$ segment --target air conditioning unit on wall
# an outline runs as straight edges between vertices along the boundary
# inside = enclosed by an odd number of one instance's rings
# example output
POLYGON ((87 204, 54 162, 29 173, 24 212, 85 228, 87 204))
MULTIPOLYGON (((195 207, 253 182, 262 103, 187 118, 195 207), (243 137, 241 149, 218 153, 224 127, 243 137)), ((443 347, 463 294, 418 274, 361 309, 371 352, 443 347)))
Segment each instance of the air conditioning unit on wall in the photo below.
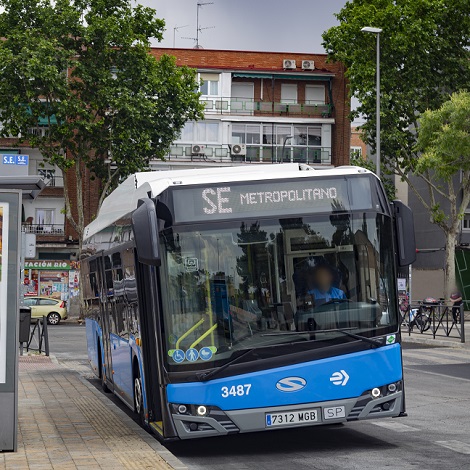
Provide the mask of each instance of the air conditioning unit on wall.
POLYGON ((246 156, 246 145, 242 144, 234 144, 231 149, 231 153, 232 155, 241 156, 246 156))
POLYGON ((296 61, 294 60, 288 59, 284 59, 283 62, 283 68, 286 70, 291 70, 296 69, 296 61))
POLYGON ((196 155, 203 154, 205 150, 205 146, 204 145, 196 144, 191 147, 191 151, 192 155, 196 155))
POLYGON ((302 69, 305 70, 314 70, 315 68, 315 64, 313 60, 303 60, 302 63, 302 69))

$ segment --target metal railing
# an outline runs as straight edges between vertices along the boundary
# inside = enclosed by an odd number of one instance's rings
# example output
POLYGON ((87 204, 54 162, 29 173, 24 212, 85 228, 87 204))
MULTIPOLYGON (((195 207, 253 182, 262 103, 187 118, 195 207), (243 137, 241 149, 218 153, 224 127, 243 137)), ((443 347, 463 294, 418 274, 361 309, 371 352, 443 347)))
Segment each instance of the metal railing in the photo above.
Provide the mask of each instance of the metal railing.
POLYGON ((64 177, 61 175, 59 176, 52 173, 44 173, 39 170, 38 173, 43 179, 46 186, 47 187, 63 187, 64 185, 64 177))
POLYGON ((46 137, 49 132, 49 127, 47 126, 36 126, 38 127, 33 127, 28 129, 29 134, 31 134, 38 137, 46 137))
POLYGON ((195 145, 181 144, 173 144, 166 158, 169 161, 202 161, 218 163, 230 163, 234 162, 249 163, 288 163, 290 162, 312 164, 331 164, 331 148, 323 147, 312 147, 294 146, 294 147, 279 145, 243 145, 243 152, 240 154, 234 154, 232 149, 233 145, 202 144, 197 146, 199 151, 194 150, 195 145))
POLYGON ((217 97, 204 97, 199 100, 205 105, 205 112, 209 114, 224 114, 247 115, 271 115, 294 116, 308 117, 331 118, 332 114, 333 106, 330 104, 311 102, 307 101, 303 103, 293 102, 278 102, 259 100, 247 98, 217 97))
POLYGON ((22 229, 26 233, 32 233, 38 235, 51 236, 64 235, 64 224, 33 224, 23 223, 22 229))
POLYGON ((465 317, 464 304, 454 307, 452 303, 443 301, 439 301, 435 303, 428 303, 421 301, 419 302, 412 302, 406 309, 402 317, 402 332, 407 331, 409 336, 414 333, 431 336, 436 340, 436 337, 459 338, 461 343, 465 343, 465 317))

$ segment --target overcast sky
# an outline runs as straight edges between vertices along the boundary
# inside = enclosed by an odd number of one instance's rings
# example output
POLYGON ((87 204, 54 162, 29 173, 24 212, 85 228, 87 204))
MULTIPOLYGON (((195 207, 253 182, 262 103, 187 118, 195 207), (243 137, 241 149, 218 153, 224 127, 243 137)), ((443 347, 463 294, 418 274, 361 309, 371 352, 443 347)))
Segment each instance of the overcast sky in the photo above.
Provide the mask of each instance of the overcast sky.
MULTIPOLYGON (((200 8, 200 28, 210 28, 202 31, 200 35, 200 44, 205 48, 292 52, 323 52, 321 34, 325 30, 337 23, 334 13, 339 12, 347 0, 214 0, 212 4, 200 8)), ((196 42, 182 37, 196 37, 196 20, 197 0, 138 0, 138 2, 155 8, 160 18, 165 19, 167 29, 162 46, 173 47, 174 26, 188 26, 176 32, 176 47, 193 47, 196 42)), ((204 3, 212 0, 199 0, 204 3)))

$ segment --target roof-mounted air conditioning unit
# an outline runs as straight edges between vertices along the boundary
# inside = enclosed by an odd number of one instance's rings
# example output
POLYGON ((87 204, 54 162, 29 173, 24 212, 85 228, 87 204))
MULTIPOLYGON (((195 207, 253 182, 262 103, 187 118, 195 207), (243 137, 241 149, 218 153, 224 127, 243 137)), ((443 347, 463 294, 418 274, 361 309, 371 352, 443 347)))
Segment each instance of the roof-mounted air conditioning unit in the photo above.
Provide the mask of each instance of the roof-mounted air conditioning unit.
POLYGON ((315 64, 313 60, 303 60, 302 63, 302 69, 305 70, 314 70, 315 68, 315 64))
POLYGON ((294 60, 288 59, 284 59, 283 62, 283 68, 286 70, 291 70, 296 69, 296 61, 294 60))
POLYGON ((231 150, 231 154, 233 155, 242 156, 246 156, 246 145, 242 144, 236 144, 232 146, 231 150))

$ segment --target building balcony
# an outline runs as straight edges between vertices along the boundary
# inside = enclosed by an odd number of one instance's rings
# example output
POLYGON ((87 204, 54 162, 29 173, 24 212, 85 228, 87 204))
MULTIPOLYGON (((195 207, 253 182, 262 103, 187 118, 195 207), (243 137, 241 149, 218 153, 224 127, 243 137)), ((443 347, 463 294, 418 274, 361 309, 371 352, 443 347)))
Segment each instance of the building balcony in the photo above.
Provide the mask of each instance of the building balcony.
POLYGON ((41 242, 56 242, 63 241, 65 237, 65 228, 64 224, 30 224, 27 221, 23 223, 22 228, 23 232, 28 233, 35 233, 37 241, 41 242))
POLYGON ((331 148, 323 147, 292 146, 278 145, 251 145, 247 144, 225 145, 210 144, 204 145, 174 144, 171 148, 166 158, 168 162, 193 162, 222 163, 229 164, 236 163, 240 164, 247 163, 287 163, 291 162, 320 165, 331 165, 331 148))
POLYGON ((200 100, 205 106, 205 114, 261 116, 275 116, 305 118, 321 118, 326 119, 332 117, 333 106, 331 104, 305 103, 285 103, 266 101, 258 101, 253 99, 243 98, 215 97, 204 97, 200 100))

